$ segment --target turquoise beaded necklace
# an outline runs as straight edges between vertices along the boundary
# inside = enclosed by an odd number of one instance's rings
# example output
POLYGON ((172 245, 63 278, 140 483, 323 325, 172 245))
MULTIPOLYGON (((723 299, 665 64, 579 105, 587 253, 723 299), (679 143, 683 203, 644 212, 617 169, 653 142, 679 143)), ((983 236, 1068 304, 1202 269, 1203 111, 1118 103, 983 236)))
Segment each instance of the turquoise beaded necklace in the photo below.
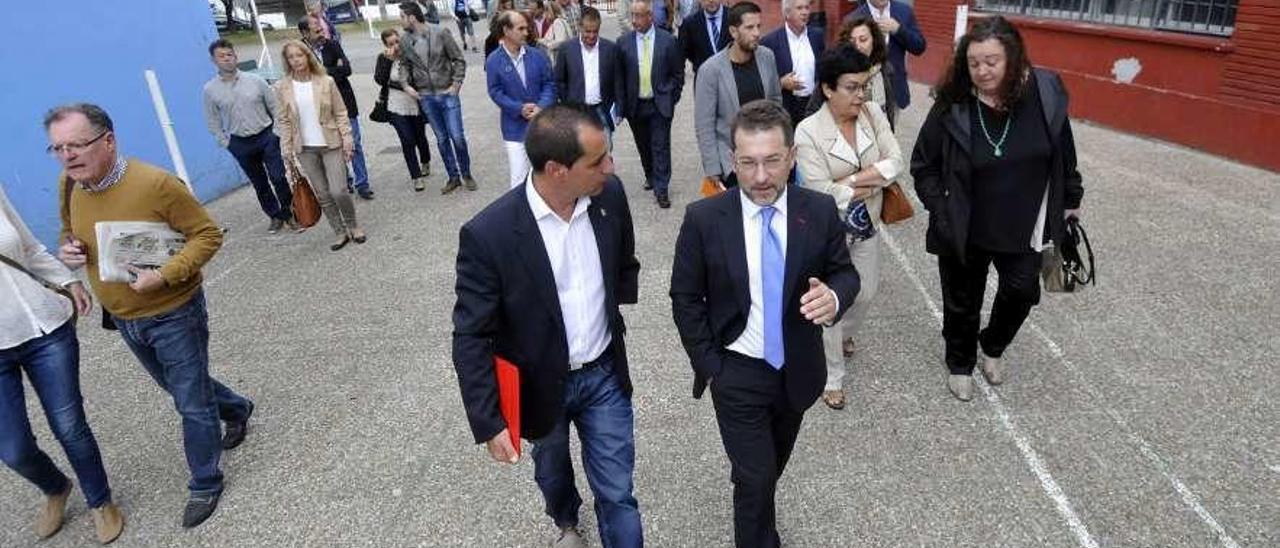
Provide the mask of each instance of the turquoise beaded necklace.
POLYGON ((994 156, 998 158, 1003 156, 1003 146, 1007 138, 1011 124, 1012 118, 1012 112, 1007 115, 1003 130, 998 141, 994 140, 988 130, 983 114, 982 105, 979 99, 975 96, 975 106, 978 110, 978 115, 981 128, 985 138, 994 150, 994 156))

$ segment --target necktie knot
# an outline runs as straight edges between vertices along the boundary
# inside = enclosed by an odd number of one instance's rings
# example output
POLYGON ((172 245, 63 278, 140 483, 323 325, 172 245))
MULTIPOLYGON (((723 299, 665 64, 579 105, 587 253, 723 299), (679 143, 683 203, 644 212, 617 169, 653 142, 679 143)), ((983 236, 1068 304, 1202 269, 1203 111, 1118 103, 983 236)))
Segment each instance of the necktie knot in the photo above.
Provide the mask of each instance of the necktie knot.
POLYGON ((773 215, 778 211, 772 206, 765 206, 760 209, 760 213, 762 220, 762 228, 769 231, 773 215))

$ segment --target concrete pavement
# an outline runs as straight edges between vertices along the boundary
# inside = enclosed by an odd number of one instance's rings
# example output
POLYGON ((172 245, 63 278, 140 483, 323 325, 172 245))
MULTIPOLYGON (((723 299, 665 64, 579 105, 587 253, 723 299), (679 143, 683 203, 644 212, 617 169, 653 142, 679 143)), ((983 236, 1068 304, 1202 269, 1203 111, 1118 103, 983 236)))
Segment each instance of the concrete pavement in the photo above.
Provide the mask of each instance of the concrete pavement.
MULTIPOLYGON (((1280 546, 1280 388, 1274 374, 1280 318, 1275 252, 1280 248, 1280 175, 1077 122, 1076 138, 1085 185, 1084 218, 1099 258, 1099 286, 1077 295, 1046 295, 1007 354, 1011 381, 964 404, 951 398, 944 385, 935 260, 923 251, 924 214, 886 232, 881 287, 845 382, 851 402, 844 412, 812 407, 779 490, 779 525, 786 546, 1225 546, 1280 546)), ((259 405, 244 446, 224 455, 227 489, 217 515, 193 532, 178 527, 187 479, 177 414, 114 333, 100 331, 93 317, 81 322, 82 376, 87 409, 128 525, 117 546, 546 546, 553 537, 527 459, 514 466, 496 465, 471 441, 449 356, 454 255, 459 225, 505 190, 506 164, 497 128, 497 111, 485 94, 479 55, 471 53, 462 107, 480 191, 440 196, 445 170, 436 156, 429 191, 413 193, 390 126, 363 122, 376 200, 356 204, 370 242, 330 253, 324 224, 302 235, 270 235, 251 191, 242 189, 208 206, 230 232, 218 257, 206 268, 214 374, 259 405)), ((729 546, 732 534, 729 474, 709 402, 690 399, 692 375, 672 323, 667 292, 674 239, 684 205, 696 199, 700 171, 692 129, 692 92, 687 86, 673 134, 675 208, 660 211, 640 188, 639 160, 628 128, 617 133, 615 158, 630 195, 642 268, 640 304, 624 308, 636 391, 637 489, 650 547, 729 546)), ((10 471, 0 474, 0 546, 30 546, 38 493, 10 471)), ((357 92, 366 113, 377 93, 370 75, 377 46, 352 32, 357 92)), ((77 491, 66 528, 42 547, 91 544, 92 522, 77 491)), ((908 155, 928 103, 923 87, 897 129, 908 155)), ((29 394, 27 403, 42 445, 66 471, 65 459, 29 394)), ((584 480, 582 525, 592 546, 600 545, 584 480)))

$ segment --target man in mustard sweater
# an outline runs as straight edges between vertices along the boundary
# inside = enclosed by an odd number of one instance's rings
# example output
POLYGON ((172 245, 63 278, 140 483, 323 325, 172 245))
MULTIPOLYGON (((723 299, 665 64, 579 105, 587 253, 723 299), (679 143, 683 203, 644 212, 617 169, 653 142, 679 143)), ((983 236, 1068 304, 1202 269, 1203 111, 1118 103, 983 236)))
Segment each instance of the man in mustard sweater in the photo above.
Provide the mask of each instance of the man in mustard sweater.
POLYGON ((222 245, 222 232, 179 178, 159 168, 119 154, 110 116, 97 105, 79 103, 53 108, 43 120, 50 143, 49 150, 65 168, 60 182, 62 227, 59 259, 73 270, 85 265, 91 286, 122 335, 125 342, 156 382, 171 395, 182 420, 184 449, 192 477, 189 483, 190 496, 181 518, 184 528, 199 525, 215 511, 224 485, 219 463, 222 450, 234 448, 242 442, 254 404, 210 377, 208 361, 208 325, 200 271, 222 245), (165 224, 186 237, 185 247, 158 270, 127 266, 133 282, 104 282, 99 273, 100 252, 94 225, 106 221, 154 222, 165 224), (227 423, 224 436, 219 421, 227 423))

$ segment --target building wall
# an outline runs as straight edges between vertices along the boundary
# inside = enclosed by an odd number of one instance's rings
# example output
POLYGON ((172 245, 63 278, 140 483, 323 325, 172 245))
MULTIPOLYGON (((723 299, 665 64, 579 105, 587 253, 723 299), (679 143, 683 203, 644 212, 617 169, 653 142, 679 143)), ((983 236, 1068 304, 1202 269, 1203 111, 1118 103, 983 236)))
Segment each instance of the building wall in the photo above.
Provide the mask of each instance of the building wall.
MULTIPOLYGON (((1239 0, 1236 30, 1230 37, 1207 36, 1027 17, 1008 17, 1020 28, 1034 63, 1060 72, 1072 94, 1071 115, 1125 131, 1163 139, 1273 170, 1280 170, 1280 154, 1276 153, 1280 135, 1280 6, 1273 0, 1239 0)), ((911 78, 927 83, 935 83, 952 53, 946 45, 953 43, 955 6, 966 0, 915 0, 917 15, 930 46, 925 55, 912 60, 911 78)), ((971 12, 971 19, 984 16, 981 12, 971 12)))
POLYGON ((122 1, 70 0, 61 2, 21 2, 9 7, 0 29, 6 39, 0 51, 0 65, 6 68, 5 83, 0 90, 0 182, 22 217, 48 246, 54 243, 58 231, 57 204, 58 161, 43 151, 48 144, 41 117, 51 106, 76 101, 98 103, 112 116, 122 153, 169 169, 173 167, 144 77, 144 69, 156 70, 193 187, 203 202, 228 192, 244 180, 232 157, 217 145, 205 127, 201 106, 201 86, 213 73, 206 47, 217 36, 207 1, 133 0, 122 1))

